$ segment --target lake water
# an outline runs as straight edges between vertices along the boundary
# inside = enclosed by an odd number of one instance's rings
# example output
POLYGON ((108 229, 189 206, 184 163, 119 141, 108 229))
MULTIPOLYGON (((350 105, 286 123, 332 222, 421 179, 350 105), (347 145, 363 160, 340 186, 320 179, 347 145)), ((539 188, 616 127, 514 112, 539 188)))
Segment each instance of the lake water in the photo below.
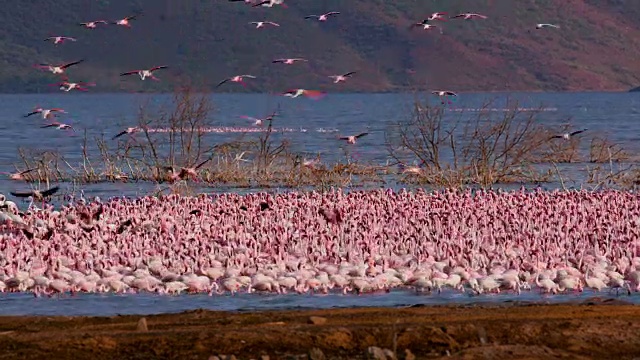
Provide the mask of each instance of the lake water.
POLYGON ((551 304, 587 302, 596 297, 603 300, 614 299, 634 304, 640 304, 640 294, 636 293, 630 296, 623 291, 620 296, 604 291, 598 294, 590 290, 579 293, 552 295, 541 294, 537 291, 526 291, 518 295, 506 293, 472 296, 467 293, 446 290, 441 293, 421 294, 410 291, 393 291, 389 293, 357 295, 349 294, 306 295, 292 294, 272 294, 266 295, 241 293, 233 295, 182 295, 176 296, 145 294, 85 294, 37 298, 28 294, 0 294, 0 315, 87 316, 141 315, 184 312, 189 310, 202 309, 221 311, 245 311, 307 309, 325 309, 355 307, 393 307, 443 305, 470 305, 474 304, 499 305, 537 303, 547 303, 551 304))
MULTIPOLYGON (((312 156, 319 153, 324 161, 333 161, 345 157, 344 143, 336 140, 336 135, 349 135, 367 131, 370 136, 363 137, 351 151, 360 160, 383 165, 389 160, 384 133, 397 121, 410 118, 414 94, 331 94, 318 101, 302 98, 292 99, 261 94, 245 95, 211 95, 215 110, 212 115, 219 126, 247 127, 252 124, 240 116, 264 117, 279 105, 281 113, 273 126, 289 130, 278 135, 289 139, 294 150, 312 156)), ((176 312, 192 309, 239 310, 365 306, 402 306, 406 305, 519 301, 541 301, 560 302, 586 298, 596 295, 587 291, 579 295, 542 296, 536 292, 524 293, 518 296, 505 294, 474 297, 458 293, 422 296, 405 290, 379 295, 328 295, 322 296, 288 295, 184 296, 126 295, 82 295, 50 299, 21 294, 0 295, 0 314, 9 315, 101 315, 176 312)), ((108 94, 63 94, 0 95, 0 129, 3 139, 0 143, 0 171, 13 172, 19 163, 18 148, 59 151, 75 166, 80 158, 84 130, 90 138, 103 135, 109 139, 126 127, 136 126, 136 113, 140 105, 149 102, 157 105, 170 103, 172 95, 108 94), (59 117, 59 121, 73 125, 77 133, 41 128, 43 121, 39 115, 22 118, 36 106, 65 109, 68 113, 59 117)), ((447 114, 453 119, 462 111, 470 115, 486 101, 493 99, 492 108, 500 109, 506 107, 507 99, 517 100, 521 108, 546 108, 537 117, 537 121, 561 130, 563 124, 571 123, 573 129, 587 128, 585 139, 596 135, 605 136, 633 154, 638 154, 640 145, 640 93, 526 93, 508 94, 493 93, 489 94, 462 94, 449 105, 447 114)), ((104 197, 145 195, 156 186, 150 183, 100 183, 82 185, 86 195, 104 197)), ((6 194, 10 191, 29 189, 29 185, 9 181, 4 176, 0 181, 0 192, 6 194)), ((238 133, 211 133, 211 143, 230 141, 238 137, 238 133)), ((209 192, 230 190, 228 188, 208 187, 200 190, 209 192)), ((640 296, 634 295, 623 300, 639 303, 640 296)), ((63 189, 70 188, 72 184, 60 184, 63 189)), ((585 164, 572 164, 578 169, 585 164)))
MULTIPOLYGON (((251 127, 252 123, 240 116, 264 117, 279 106, 281 115, 274 123, 275 128, 288 130, 276 136, 288 138, 293 150, 312 158, 319 153, 323 161, 330 162, 345 159, 346 152, 357 160, 377 164, 385 164, 389 159, 385 134, 396 122, 410 118, 415 94, 328 94, 325 98, 316 101, 303 98, 292 99, 266 94, 221 94, 210 96, 215 109, 211 115, 216 125, 232 127, 251 127), (359 139, 356 147, 348 146, 335 138, 339 135, 357 134, 365 131, 370 134, 359 139)), ((63 93, 56 94, 0 95, 0 132, 4 138, 0 145, 0 171, 13 172, 15 164, 20 164, 16 149, 20 147, 42 151, 53 150, 62 154, 73 167, 80 162, 83 134, 86 130, 89 139, 103 135, 109 139, 127 127, 137 126, 136 114, 140 105, 159 106, 171 104, 172 95, 63 93), (39 115, 22 118, 36 106, 47 108, 64 108, 68 114, 62 114, 57 121, 74 125, 76 133, 51 129, 40 129, 44 122, 39 115)), ((538 114, 536 121, 561 130, 564 124, 571 123, 571 129, 588 128, 581 146, 588 150, 589 138, 596 136, 606 136, 613 142, 638 155, 640 144, 640 96, 636 93, 472 93, 459 95, 448 107, 447 116, 454 121, 464 111, 466 118, 473 119, 475 110, 488 100, 492 100, 491 108, 506 108, 508 99, 517 101, 520 108, 543 108, 547 110, 538 114)), ((101 183, 81 186, 87 195, 111 196, 148 194, 156 185, 149 183, 101 183)), ((242 135, 238 133, 211 133, 208 137, 213 144, 230 141, 242 135)), ((4 176, 0 183, 0 190, 5 191, 27 188, 28 185, 8 182, 4 176)), ((88 150, 96 156, 96 146, 90 142, 88 150)), ((574 169, 584 169, 583 164, 571 164, 574 169)), ((245 139, 254 139, 258 134, 246 134, 245 139)), ((219 187, 209 187, 202 191, 217 191, 219 187)), ((438 100, 432 97, 434 105, 438 100)))

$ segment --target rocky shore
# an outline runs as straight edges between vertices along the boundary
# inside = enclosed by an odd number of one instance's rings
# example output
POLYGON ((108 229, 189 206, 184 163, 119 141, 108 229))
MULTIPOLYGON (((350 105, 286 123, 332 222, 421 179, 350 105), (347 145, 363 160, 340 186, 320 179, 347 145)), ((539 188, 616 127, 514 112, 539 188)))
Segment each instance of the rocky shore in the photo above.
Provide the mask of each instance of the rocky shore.
POLYGON ((3 359, 192 359, 312 359, 499 359, 630 359, 640 356, 640 307, 613 300, 596 299, 578 304, 566 305, 543 305, 521 304, 493 306, 336 309, 328 310, 237 313, 213 312, 199 310, 184 313, 147 316, 81 317, 0 317, 0 353, 3 359))

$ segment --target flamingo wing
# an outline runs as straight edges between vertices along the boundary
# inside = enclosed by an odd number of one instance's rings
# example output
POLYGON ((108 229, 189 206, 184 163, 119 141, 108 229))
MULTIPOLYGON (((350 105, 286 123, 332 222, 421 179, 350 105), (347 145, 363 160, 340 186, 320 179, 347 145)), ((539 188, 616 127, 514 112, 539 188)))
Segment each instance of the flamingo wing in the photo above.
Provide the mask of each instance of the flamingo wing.
POLYGON ((355 136, 355 138, 358 138, 368 135, 368 132, 363 132, 365 133, 361 133, 355 136))
POLYGON ((49 189, 42 192, 41 191, 41 195, 44 197, 47 197, 52 195, 58 191, 59 189, 59 187, 57 186, 54 187, 49 189))
POLYGON ((136 74, 140 71, 139 70, 135 70, 133 71, 125 72, 120 74, 120 76, 126 76, 136 74))
POLYGON ((113 137, 112 140, 117 138, 121 136, 126 134, 127 132, 128 131, 124 130, 113 137))
POLYGON ((586 131, 588 129, 585 129, 581 130, 575 131, 569 134, 571 136, 573 136, 581 133, 586 131))
POLYGON ((226 82, 230 81, 230 78, 228 78, 224 80, 219 83, 216 87, 216 88, 226 83, 226 82))
POLYGON ((347 77, 351 76, 357 72, 355 71, 351 71, 353 72, 349 72, 341 76, 347 77))
POLYGON ((30 192, 10 192, 10 194, 16 197, 22 197, 24 198, 29 197, 34 195, 34 192, 32 191, 30 192))
POLYGON ((83 62, 85 60, 83 59, 81 60, 80 60, 73 62, 65 64, 61 66, 60 67, 60 68, 65 69, 72 66, 83 62))
POLYGON ((304 20, 305 19, 318 18, 320 17, 317 15, 308 15, 310 16, 305 16, 304 20))
POLYGON ((327 16, 340 14, 340 12, 334 11, 330 12, 329 12, 325 14, 327 16))
POLYGON ((156 66, 148 70, 152 72, 153 71, 155 71, 161 69, 165 69, 169 67, 167 66, 156 66))

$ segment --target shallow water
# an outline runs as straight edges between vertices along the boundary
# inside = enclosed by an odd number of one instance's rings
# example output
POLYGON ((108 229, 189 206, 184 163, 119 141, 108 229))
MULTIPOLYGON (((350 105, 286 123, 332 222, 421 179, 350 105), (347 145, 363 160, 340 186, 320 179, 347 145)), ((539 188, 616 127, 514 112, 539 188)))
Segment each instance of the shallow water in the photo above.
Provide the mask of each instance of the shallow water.
POLYGON ((187 295, 173 296, 150 294, 83 294, 36 298, 32 295, 11 293, 0 296, 0 315, 85 316, 141 315, 184 312, 190 310, 201 309, 221 311, 244 311, 341 308, 354 307, 402 307, 409 306, 491 304, 496 305, 512 303, 545 303, 554 304, 572 302, 580 303, 597 296, 602 299, 615 299, 634 304, 640 304, 640 294, 624 295, 617 296, 606 291, 599 293, 587 290, 581 293, 571 293, 555 295, 541 294, 536 291, 523 292, 519 295, 505 293, 474 296, 464 293, 444 290, 441 294, 422 294, 405 290, 396 290, 389 293, 356 295, 350 294, 303 295, 297 294, 251 294, 241 293, 233 295, 187 295))

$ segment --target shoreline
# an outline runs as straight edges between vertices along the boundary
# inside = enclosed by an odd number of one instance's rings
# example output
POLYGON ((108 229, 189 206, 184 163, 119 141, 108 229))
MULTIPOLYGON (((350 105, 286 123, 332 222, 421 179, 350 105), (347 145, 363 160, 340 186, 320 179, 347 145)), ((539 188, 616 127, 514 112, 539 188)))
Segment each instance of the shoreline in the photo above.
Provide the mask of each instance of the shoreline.
POLYGON ((84 317, 0 316, 0 351, 5 359, 166 359, 170 358, 193 359, 228 359, 232 355, 239 359, 365 359, 369 352, 396 351, 399 359, 423 359, 430 358, 462 359, 525 358, 531 359, 564 358, 632 358, 640 355, 640 306, 627 305, 619 301, 595 299, 579 305, 455 306, 432 306, 405 308, 371 308, 245 312, 239 313, 197 310, 174 314, 143 316, 84 317))

